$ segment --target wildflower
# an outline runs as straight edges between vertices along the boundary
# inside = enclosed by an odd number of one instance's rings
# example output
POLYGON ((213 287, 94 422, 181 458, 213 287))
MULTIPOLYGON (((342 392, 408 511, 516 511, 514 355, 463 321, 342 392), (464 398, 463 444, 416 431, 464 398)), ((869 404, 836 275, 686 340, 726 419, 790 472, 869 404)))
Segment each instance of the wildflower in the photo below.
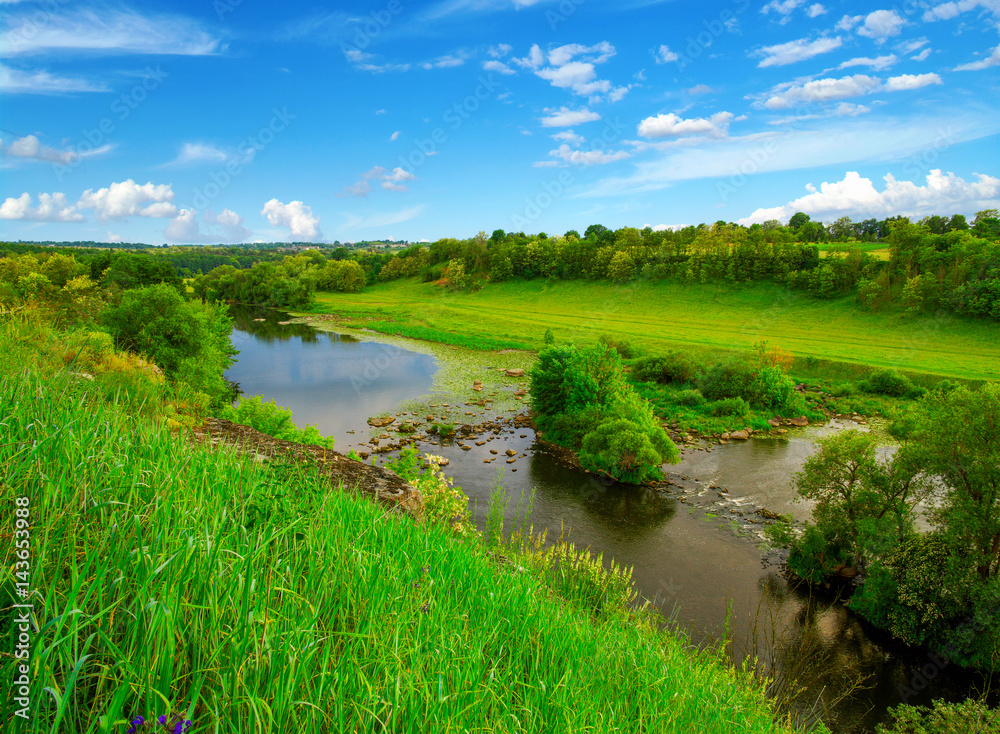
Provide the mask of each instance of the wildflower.
POLYGON ((135 734, 138 728, 144 725, 145 721, 144 716, 138 716, 131 721, 132 726, 127 730, 127 734, 135 734))
POLYGON ((429 613, 430 605, 430 601, 427 601, 421 608, 421 612, 425 614, 429 613))

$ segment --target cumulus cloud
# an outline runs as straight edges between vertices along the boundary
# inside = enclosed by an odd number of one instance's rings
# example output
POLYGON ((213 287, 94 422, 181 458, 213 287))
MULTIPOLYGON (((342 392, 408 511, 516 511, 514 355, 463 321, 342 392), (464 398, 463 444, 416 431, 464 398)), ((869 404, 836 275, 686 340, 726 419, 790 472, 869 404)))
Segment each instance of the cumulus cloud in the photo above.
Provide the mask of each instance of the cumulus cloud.
POLYGON ((989 56, 979 61, 963 64, 955 67, 955 71, 969 71, 980 70, 1000 65, 1000 44, 991 51, 989 56))
POLYGON ((217 214, 206 210, 205 219, 206 225, 221 232, 223 239, 230 242, 242 242, 250 237, 251 231, 244 224, 243 217, 228 209, 223 209, 221 213, 217 214))
POLYGON ((880 217, 892 215, 919 216, 927 214, 965 210, 971 211, 995 207, 1000 197, 1000 179, 982 174, 974 174, 976 181, 968 182, 952 173, 943 174, 941 170, 933 169, 926 176, 926 184, 922 186, 909 181, 898 181, 890 173, 884 177, 885 189, 878 191, 870 179, 861 177, 857 172, 848 171, 842 181, 822 184, 818 189, 811 187, 812 192, 783 206, 759 209, 738 222, 745 225, 775 219, 786 222, 795 212, 801 211, 816 219, 834 219, 845 215, 853 218, 880 217))
POLYGON ((886 82, 885 87, 885 91, 901 91, 917 89, 930 85, 939 85, 943 83, 938 74, 933 73, 915 75, 905 74, 898 76, 889 78, 886 82))
POLYGON ((557 149, 549 152, 550 156, 559 158, 568 163, 575 165, 585 166, 605 164, 621 160, 631 156, 627 151, 613 151, 593 150, 587 151, 575 149, 564 143, 557 149))
POLYGON ((837 79, 829 78, 814 80, 800 85, 792 84, 779 85, 762 105, 768 109, 775 110, 789 109, 797 104, 821 103, 830 102, 871 93, 881 88, 881 81, 875 77, 858 74, 837 79))
POLYGON ((858 66, 867 66, 876 71, 881 71, 890 68, 898 61, 897 57, 893 54, 879 56, 874 58, 866 57, 858 57, 843 62, 838 66, 838 70, 858 66))
POLYGON ((517 74, 516 71, 508 66, 504 63, 498 60, 488 60, 483 63, 482 67, 485 71, 489 71, 509 75, 517 74))
POLYGON ((384 175, 381 184, 382 189, 403 192, 409 191, 403 182, 416 179, 415 174, 400 167, 395 167, 391 173, 384 175))
POLYGON ((828 11, 821 3, 816 3, 807 8, 806 13, 809 18, 814 18, 818 17, 827 13, 828 11))
POLYGON ((292 238, 297 240, 312 241, 322 238, 322 233, 319 227, 320 218, 313 215, 311 208, 300 201, 295 200, 285 204, 274 198, 266 203, 261 211, 272 226, 288 228, 292 238))
POLYGON ((991 12, 995 17, 1000 16, 1000 7, 995 0, 958 0, 939 4, 927 10, 923 16, 923 20, 927 22, 952 19, 962 13, 977 9, 981 7, 991 12))
POLYGON ((615 47, 605 40, 592 46, 577 44, 567 44, 551 49, 545 54, 537 44, 533 45, 526 57, 512 59, 513 63, 547 81, 555 87, 568 90, 578 95, 595 98, 602 94, 609 95, 610 101, 615 101, 623 96, 627 88, 613 86, 609 80, 597 78, 596 65, 604 63, 616 54, 615 47))
POLYGON ((0 207, 0 219, 11 220, 55 222, 79 222, 84 220, 83 215, 72 205, 68 203, 66 196, 62 193, 42 193, 38 195, 39 202, 37 207, 33 205, 31 196, 26 192, 17 198, 8 197, 0 207))
POLYGON ((882 43, 889 38, 898 35, 907 23, 895 10, 877 10, 867 15, 862 25, 857 30, 858 35, 871 38, 878 43, 882 43))
POLYGON ((857 24, 863 20, 864 16, 861 15, 855 16, 844 15, 836 25, 836 29, 844 31, 851 31, 857 24))
POLYGON ((164 234, 167 239, 174 242, 196 243, 204 241, 197 218, 197 211, 190 209, 181 209, 173 219, 165 226, 164 234))
POLYGON ((655 60, 657 64, 663 64, 675 62, 680 58, 678 54, 670 50, 669 46, 661 44, 654 54, 655 60))
POLYGON ((83 159, 101 155, 110 151, 115 146, 108 144, 86 151, 78 152, 70 148, 59 150, 42 145, 39 139, 33 135, 13 139, 5 145, 5 141, 0 140, 0 154, 10 157, 15 157, 65 165, 72 165, 83 159))
POLYGON ((757 66, 761 68, 776 66, 782 66, 805 60, 834 50, 842 46, 842 40, 839 36, 831 38, 820 38, 813 41, 803 38, 780 44, 764 47, 755 51, 751 55, 764 57, 757 66))
POLYGON ((508 54, 514 49, 510 44, 501 43, 488 49, 488 54, 492 57, 497 59, 502 58, 508 54))
POLYGON ((553 134, 551 137, 556 141, 575 146, 579 146, 584 142, 584 138, 571 130, 566 130, 553 134))
POLYGON ((545 109, 546 117, 540 118, 541 124, 545 127, 570 127, 576 125, 601 119, 601 115, 588 109, 586 107, 575 110, 563 106, 557 109, 545 109))
POLYGON ((713 137, 724 137, 728 135, 728 129, 730 122, 735 118, 732 113, 723 111, 716 113, 708 118, 696 118, 684 119, 674 113, 662 114, 642 120, 638 126, 638 132, 640 136, 648 138, 657 138, 706 135, 713 137))
POLYGON ((178 213, 177 207, 173 204, 174 194, 170 184, 155 184, 148 182, 143 185, 137 185, 131 178, 125 181, 113 183, 108 187, 94 191, 89 189, 84 192, 76 206, 80 209, 92 209, 101 220, 118 219, 130 216, 153 217, 175 217, 178 213))
POLYGON ((164 235, 170 241, 182 243, 197 243, 218 242, 241 243, 250 237, 251 231, 244 226, 242 217, 227 208, 219 214, 206 210, 203 219, 209 230, 202 231, 198 219, 198 212, 193 209, 181 209, 165 228, 164 235))
POLYGON ((699 83, 693 87, 688 89, 687 92, 692 95, 696 95, 712 93, 715 91, 709 86, 703 83, 699 83))

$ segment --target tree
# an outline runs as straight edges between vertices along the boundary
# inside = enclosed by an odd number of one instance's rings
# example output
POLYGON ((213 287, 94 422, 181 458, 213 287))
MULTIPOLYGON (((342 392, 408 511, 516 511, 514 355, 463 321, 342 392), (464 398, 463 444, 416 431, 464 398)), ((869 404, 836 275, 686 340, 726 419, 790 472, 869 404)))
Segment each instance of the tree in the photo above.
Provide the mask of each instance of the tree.
POLYGON ((952 551, 966 556, 982 581, 1000 576, 1000 384, 992 382, 973 392, 964 387, 930 393, 918 406, 916 426, 911 444, 919 450, 920 461, 927 472, 940 478, 947 490, 944 499, 934 512, 934 519, 952 551))
POLYGON ((802 212, 798 212, 793 214, 788 223, 788 227, 794 230, 798 229, 811 220, 810 216, 802 212))

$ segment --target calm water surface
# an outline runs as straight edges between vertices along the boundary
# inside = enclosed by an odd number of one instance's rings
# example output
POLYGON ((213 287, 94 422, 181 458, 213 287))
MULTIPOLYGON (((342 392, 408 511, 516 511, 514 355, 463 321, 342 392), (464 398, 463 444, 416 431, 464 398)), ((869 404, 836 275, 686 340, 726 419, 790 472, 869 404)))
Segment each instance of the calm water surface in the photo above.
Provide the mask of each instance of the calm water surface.
MULTIPOLYGON (((926 655, 894 643, 847 611, 834 597, 814 598, 790 586, 750 539, 738 537, 709 515, 711 485, 728 488, 731 500, 808 518, 809 507, 795 502, 790 477, 816 448, 810 437, 751 441, 686 453, 681 464, 667 468, 668 475, 705 495, 700 505, 662 492, 606 483, 565 467, 535 445, 530 429, 510 429, 467 452, 454 445, 421 446, 451 459, 447 472, 472 500, 477 521, 482 527, 492 493, 500 481, 511 499, 507 519, 515 521, 517 498, 535 489, 530 522, 537 531, 547 529, 551 538, 567 531, 572 541, 633 569, 637 589, 702 644, 722 637, 730 610, 729 636, 736 654, 757 656, 774 667, 780 681, 795 677, 806 689, 797 706, 803 718, 819 715, 836 732, 870 732, 884 718, 886 709, 901 702, 901 687, 914 689, 914 672, 930 663, 926 655), (498 461, 486 465, 490 448, 528 454, 511 465, 498 461)), ((297 424, 315 424, 345 452, 368 437, 367 418, 428 394, 437 366, 433 357, 347 336, 318 332, 306 325, 278 324, 290 317, 277 311, 235 308, 233 343, 242 353, 227 375, 248 395, 261 395, 293 410, 297 424)), ((983 677, 954 668, 936 675, 909 703, 926 703, 935 698, 961 699, 987 684, 983 677)))

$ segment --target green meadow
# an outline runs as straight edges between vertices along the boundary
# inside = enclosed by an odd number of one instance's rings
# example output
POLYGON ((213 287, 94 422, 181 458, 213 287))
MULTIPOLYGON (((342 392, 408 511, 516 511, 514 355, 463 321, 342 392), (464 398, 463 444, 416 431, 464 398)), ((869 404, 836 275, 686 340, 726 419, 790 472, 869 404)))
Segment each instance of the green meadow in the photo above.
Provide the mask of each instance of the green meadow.
POLYGON ((541 349, 545 330, 551 328, 557 341, 594 342, 603 334, 627 341, 639 349, 654 352, 682 349, 706 359, 728 352, 745 350, 764 339, 796 356, 796 370, 812 366, 832 374, 852 373, 863 367, 890 367, 911 373, 972 380, 996 379, 1000 371, 1000 329, 993 323, 949 317, 907 317, 901 312, 867 313, 859 309, 854 296, 824 300, 769 284, 722 286, 718 284, 637 283, 516 281, 492 284, 475 293, 452 292, 441 286, 409 279, 376 285, 356 294, 318 293, 316 311, 339 314, 346 324, 382 332, 482 349, 541 349))

